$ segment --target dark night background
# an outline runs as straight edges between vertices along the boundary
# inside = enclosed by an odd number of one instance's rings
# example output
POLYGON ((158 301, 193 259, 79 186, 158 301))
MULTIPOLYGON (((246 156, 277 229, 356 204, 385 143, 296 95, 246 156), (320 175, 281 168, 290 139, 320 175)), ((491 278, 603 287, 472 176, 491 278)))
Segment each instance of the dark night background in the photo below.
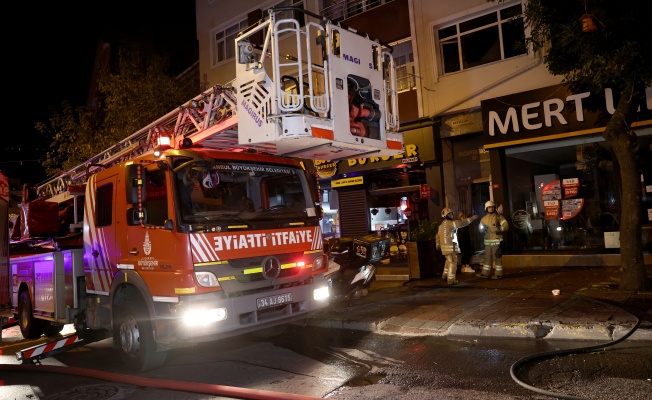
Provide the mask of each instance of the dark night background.
MULTIPOLYGON (((2 137, 6 141, 0 154, 0 170, 11 179, 20 179, 20 183, 37 184, 47 179, 41 164, 49 148, 49 140, 34 129, 35 122, 48 122, 50 105, 59 108, 62 100, 67 100, 75 107, 86 104, 88 95, 98 39, 101 37, 110 41, 119 35, 129 41, 144 38, 155 41, 162 51, 172 54, 171 72, 181 72, 198 59, 198 46, 196 37, 194 0, 177 0, 173 2, 109 0, 94 1, 49 2, 45 1, 23 2, 15 6, 15 12, 4 14, 7 22, 13 20, 14 26, 18 26, 5 41, 9 48, 5 53, 6 83, 4 130, 2 137)), ((12 181, 12 191, 17 185, 12 181)))

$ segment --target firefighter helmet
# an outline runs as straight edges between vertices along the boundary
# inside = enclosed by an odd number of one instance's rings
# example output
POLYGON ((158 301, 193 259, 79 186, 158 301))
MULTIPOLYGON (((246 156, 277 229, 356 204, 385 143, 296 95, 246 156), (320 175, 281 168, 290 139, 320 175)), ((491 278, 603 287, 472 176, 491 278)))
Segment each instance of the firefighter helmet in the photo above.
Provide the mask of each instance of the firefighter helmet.
POLYGON ((495 203, 492 201, 487 201, 485 204, 485 210, 486 212, 489 207, 495 207, 495 203))
POLYGON ((448 214, 452 214, 454 212, 449 208, 444 208, 443 210, 442 208, 441 217, 445 219, 448 214))

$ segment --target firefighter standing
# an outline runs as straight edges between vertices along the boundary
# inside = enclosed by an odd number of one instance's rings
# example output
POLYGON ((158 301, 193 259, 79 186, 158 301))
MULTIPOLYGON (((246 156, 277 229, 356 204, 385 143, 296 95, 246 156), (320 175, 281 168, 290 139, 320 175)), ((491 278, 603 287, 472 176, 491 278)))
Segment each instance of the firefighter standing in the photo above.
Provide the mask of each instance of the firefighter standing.
POLYGON ((446 258, 442 277, 450 286, 459 282, 456 280, 457 260, 457 255, 460 251, 457 239, 457 229, 468 225, 479 217, 476 214, 468 218, 457 220, 454 219, 453 211, 449 208, 444 208, 441 214, 444 221, 439 225, 438 232, 436 236, 436 248, 441 251, 446 258))
POLYGON ((481 219, 479 228, 484 234, 484 243, 485 247, 484 260, 481 273, 475 275, 478 277, 485 278, 489 278, 491 274, 492 265, 495 261, 495 273, 492 279, 498 279, 502 278, 503 272, 501 243, 503 240, 503 232, 507 231, 509 227, 508 223, 502 214, 496 212, 495 202, 487 201, 485 204, 486 215, 481 219))

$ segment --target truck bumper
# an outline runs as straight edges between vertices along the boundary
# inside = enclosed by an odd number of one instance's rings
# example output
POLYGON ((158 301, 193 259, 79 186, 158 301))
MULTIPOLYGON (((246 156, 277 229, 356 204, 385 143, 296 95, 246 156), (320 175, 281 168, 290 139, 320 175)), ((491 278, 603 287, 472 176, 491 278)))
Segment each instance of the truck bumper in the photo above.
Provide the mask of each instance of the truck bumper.
POLYGON ((175 315, 168 327, 169 336, 159 331, 157 335, 159 346, 170 348, 183 347, 189 343, 196 343, 216 340, 295 321, 306 317, 313 312, 329 306, 328 291, 325 298, 319 300, 315 299, 315 291, 321 289, 322 293, 327 289, 328 285, 323 276, 318 276, 309 284, 284 288, 273 292, 265 292, 225 298, 221 292, 197 295, 182 296, 179 303, 175 309, 175 315), (210 318, 192 317, 192 315, 218 315, 225 318, 215 321, 209 321, 210 318))

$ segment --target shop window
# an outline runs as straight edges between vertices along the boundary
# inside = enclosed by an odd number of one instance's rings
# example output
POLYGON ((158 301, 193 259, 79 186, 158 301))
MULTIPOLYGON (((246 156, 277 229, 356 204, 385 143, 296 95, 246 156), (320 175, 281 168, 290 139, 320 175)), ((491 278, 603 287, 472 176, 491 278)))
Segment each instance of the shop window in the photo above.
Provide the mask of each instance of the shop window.
POLYGON ((510 183, 511 219, 514 229, 510 229, 515 250, 560 249, 586 249, 607 250, 612 247, 606 237, 619 231, 621 208, 619 178, 610 152, 600 137, 592 140, 584 140, 561 146, 536 145, 518 149, 508 149, 506 156, 507 178, 510 183))

